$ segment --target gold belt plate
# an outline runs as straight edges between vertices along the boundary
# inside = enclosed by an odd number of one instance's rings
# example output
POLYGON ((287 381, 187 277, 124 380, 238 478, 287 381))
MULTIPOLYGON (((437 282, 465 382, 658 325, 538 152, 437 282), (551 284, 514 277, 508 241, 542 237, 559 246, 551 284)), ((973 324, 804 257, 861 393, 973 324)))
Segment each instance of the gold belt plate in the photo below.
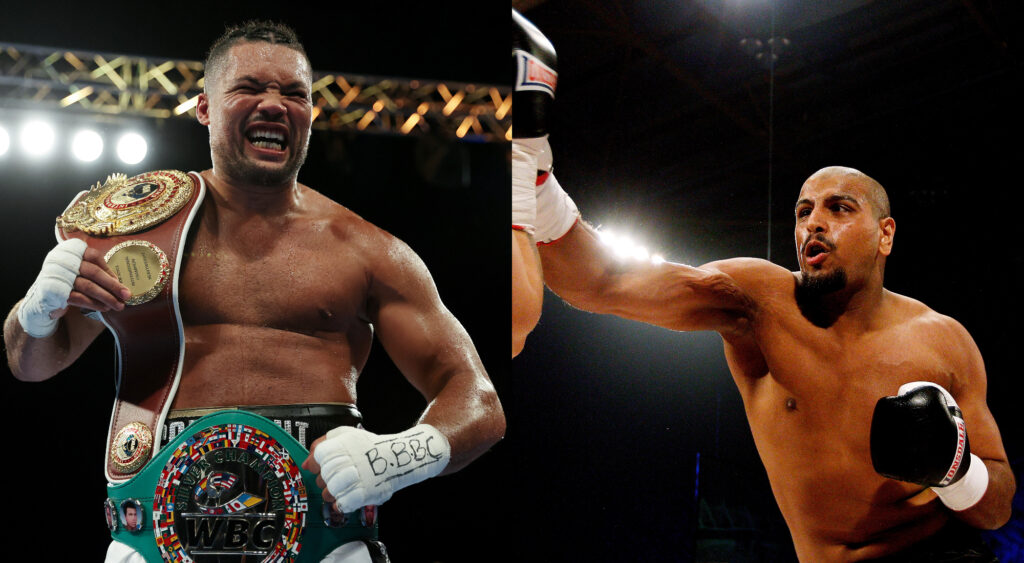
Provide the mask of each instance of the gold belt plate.
POLYGON ((90 235, 104 237, 132 234, 161 223, 179 211, 190 199, 195 189, 195 181, 186 173, 174 170, 160 170, 142 174, 129 178, 124 174, 111 174, 102 185, 98 183, 79 201, 74 204, 57 219, 57 226, 66 232, 81 231, 90 235))

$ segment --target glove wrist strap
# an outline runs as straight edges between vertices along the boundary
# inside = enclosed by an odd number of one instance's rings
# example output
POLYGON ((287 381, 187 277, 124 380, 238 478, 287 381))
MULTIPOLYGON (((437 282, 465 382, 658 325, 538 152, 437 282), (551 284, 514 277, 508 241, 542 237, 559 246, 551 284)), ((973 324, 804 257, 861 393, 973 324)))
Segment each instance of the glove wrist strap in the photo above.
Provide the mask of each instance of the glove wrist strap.
POLYGON ((945 487, 933 487, 932 489, 947 507, 955 511, 962 511, 972 507, 980 501, 986 492, 989 480, 988 470, 983 460, 974 454, 971 454, 971 463, 967 472, 961 479, 952 484, 945 487))

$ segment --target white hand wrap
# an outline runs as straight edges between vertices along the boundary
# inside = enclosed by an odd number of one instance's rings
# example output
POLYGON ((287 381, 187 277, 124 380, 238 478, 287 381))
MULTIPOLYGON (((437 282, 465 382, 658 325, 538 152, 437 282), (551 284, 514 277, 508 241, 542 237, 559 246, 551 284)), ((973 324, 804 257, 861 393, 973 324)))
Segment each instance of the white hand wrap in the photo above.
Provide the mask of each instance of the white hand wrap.
POLYGON ((28 291, 17 312, 17 318, 26 333, 36 338, 44 338, 54 334, 59 321, 50 317, 51 312, 67 307, 67 301, 80 268, 82 260, 87 244, 79 239, 70 239, 61 242, 47 254, 38 277, 28 291))
POLYGON ((535 240, 542 243, 549 243, 563 237, 572 227, 580 216, 578 209, 573 201, 561 187, 553 173, 549 173, 545 181, 536 188, 537 206, 537 215, 535 240))
POLYGON ((547 137, 532 139, 514 139, 512 145, 512 225, 533 235, 535 228, 537 209, 536 182, 538 166, 538 156, 548 145, 547 137))
POLYGON ((982 459, 971 453, 971 463, 966 474, 959 480, 952 484, 945 487, 931 487, 945 506, 955 511, 961 511, 970 508, 979 502, 986 492, 989 480, 988 470, 982 459))
POLYGON ((313 456, 321 468, 320 473, 331 495, 335 497, 338 510, 348 513, 367 505, 378 505, 388 500, 395 491, 437 475, 443 471, 450 461, 450 446, 444 435, 431 425, 420 424, 404 432, 390 435, 377 435, 355 427, 339 427, 328 432, 324 441, 316 446, 313 456))
MULTIPOLYGON (((979 502, 986 492, 989 480, 988 470, 982 459, 972 453, 970 454, 971 462, 966 474, 954 483, 944 487, 931 487, 943 504, 952 510, 959 511, 966 510, 979 502)), ((947 401, 947 406, 959 408, 955 400, 949 392, 941 386, 930 382, 911 382, 900 387, 897 394, 901 395, 921 386, 931 386, 940 390, 947 401)))

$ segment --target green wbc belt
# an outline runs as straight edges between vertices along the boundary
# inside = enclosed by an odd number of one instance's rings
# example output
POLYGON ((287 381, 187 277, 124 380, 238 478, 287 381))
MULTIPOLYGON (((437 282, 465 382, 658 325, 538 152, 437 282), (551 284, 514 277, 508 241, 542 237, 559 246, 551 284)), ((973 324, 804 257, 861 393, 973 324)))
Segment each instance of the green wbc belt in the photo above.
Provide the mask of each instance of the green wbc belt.
POLYGON ((324 505, 315 475, 299 467, 309 454, 303 446, 271 420, 246 411, 230 410, 204 416, 187 427, 133 478, 121 484, 108 485, 107 518, 113 539, 134 548, 150 562, 163 560, 177 562, 203 561, 316 562, 341 544, 360 539, 377 539, 375 506, 342 515, 324 505))

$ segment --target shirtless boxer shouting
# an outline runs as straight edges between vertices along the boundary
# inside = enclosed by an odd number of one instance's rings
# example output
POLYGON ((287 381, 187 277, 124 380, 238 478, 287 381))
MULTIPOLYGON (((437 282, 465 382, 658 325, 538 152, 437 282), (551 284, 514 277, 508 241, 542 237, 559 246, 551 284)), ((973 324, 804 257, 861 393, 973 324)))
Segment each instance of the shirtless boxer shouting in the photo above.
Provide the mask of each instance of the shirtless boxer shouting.
MULTIPOLYGON (((293 31, 278 24, 251 22, 228 30, 212 47, 205 68, 205 91, 198 100, 197 118, 209 131, 213 168, 191 177, 208 191, 192 225, 180 275, 179 299, 185 344, 184 364, 167 419, 191 422, 194 413, 239 409, 303 423, 309 432, 311 454, 296 461, 316 475, 325 499, 359 528, 357 510, 368 505, 374 520, 373 506, 387 501, 394 491, 440 474, 457 471, 497 442, 504 432, 504 417, 497 396, 468 334, 441 301, 426 266, 407 245, 296 180, 310 139, 312 68, 293 31), (357 426, 356 383, 375 337, 428 403, 417 425, 400 434, 379 436, 357 426), (386 463, 371 455, 385 441, 398 456, 428 461, 417 465, 386 463)), ((6 319, 4 335, 11 370, 20 380, 47 380, 74 362, 105 327, 81 311, 121 312, 130 293, 106 266, 103 255, 79 239, 68 239, 49 254, 34 285, 6 319)), ((388 558, 379 542, 354 540, 340 545, 320 544, 329 561, 382 561, 388 558)), ((119 539, 111 543, 106 561, 142 561, 142 557, 119 539)), ((195 489, 195 496, 212 490, 214 476, 226 491, 236 476, 218 472, 195 489)), ((305 519, 309 525, 323 516, 311 514, 305 519)), ((153 543, 153 529, 142 532, 153 543)))
MULTIPOLYGON (((721 260, 697 268, 671 263, 623 267, 599 241, 593 229, 578 220, 552 244, 540 246, 545 283, 566 301, 584 310, 616 315, 676 330, 714 330, 722 336, 728 365, 743 399, 752 434, 801 562, 862 561, 883 558, 889 561, 994 561, 974 528, 994 529, 1008 521, 1015 484, 996 424, 986 404, 986 376, 980 352, 964 327, 913 299, 883 288, 884 265, 893 248, 895 227, 884 188, 872 178, 852 168, 828 167, 813 174, 802 186, 795 208, 795 236, 800 272, 792 272, 764 260, 748 258, 721 260)), ((568 218, 576 217, 575 206, 561 206, 556 212, 568 218)))

